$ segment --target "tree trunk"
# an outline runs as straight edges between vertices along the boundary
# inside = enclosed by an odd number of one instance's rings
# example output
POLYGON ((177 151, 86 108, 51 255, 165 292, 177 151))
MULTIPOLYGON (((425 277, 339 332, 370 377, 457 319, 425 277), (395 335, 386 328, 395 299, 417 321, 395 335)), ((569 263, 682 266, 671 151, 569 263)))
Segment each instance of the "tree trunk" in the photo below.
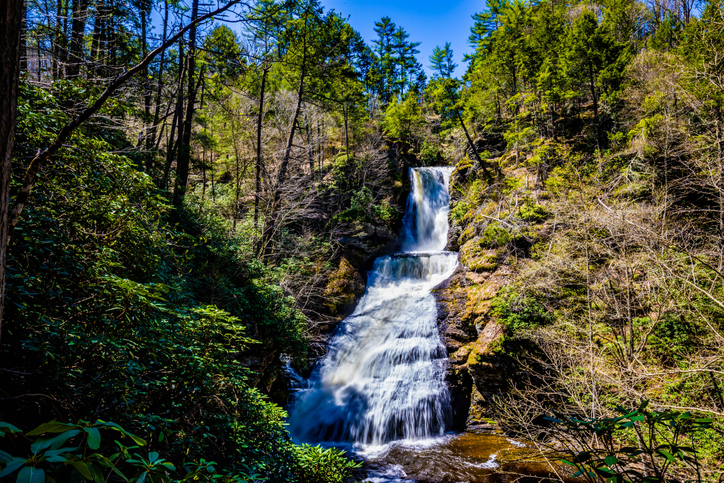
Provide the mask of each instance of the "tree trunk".
POLYGON ((310 126, 308 116, 305 112, 305 126, 307 141, 308 158, 310 171, 310 176, 313 183, 314 181, 314 159, 313 146, 311 141, 310 126))
POLYGON ((73 5, 72 22, 72 28, 70 46, 70 52, 69 63, 67 71, 68 78, 73 78, 78 77, 80 71, 80 67, 84 60, 83 49, 83 44, 87 14, 88 0, 74 0, 73 5))
POLYGON ((599 123, 598 110, 598 101, 596 93, 594 76, 593 73, 593 68, 589 62, 589 84, 593 102, 594 116, 594 121, 596 130, 596 134, 597 148, 600 156, 601 149, 602 145, 601 140, 601 132, 599 123))
POLYGON ((174 159, 174 155, 176 151, 176 145, 175 136, 180 140, 181 122, 183 111, 183 89, 186 70, 185 58, 183 51, 183 44, 179 42, 179 82, 177 92, 177 101, 171 128, 169 135, 170 138, 167 145, 166 161, 162 183, 163 189, 168 189, 169 185, 169 178, 171 165, 174 159))
POLYGON ((348 106, 346 101, 343 109, 344 113, 345 138, 345 144, 347 160, 349 161, 350 157, 349 142, 348 117, 348 106))
MULTIPOLYGON (((28 63, 27 40, 27 5, 24 1, 22 7, 23 13, 22 19, 21 32, 19 62, 19 68, 21 72, 28 72, 28 63)), ((39 64, 40 62, 40 57, 38 57, 38 71, 40 68, 39 64)))
POLYGON ((6 32, 0 38, 0 153, 2 165, 2 173, 0 181, 0 340, 1 342, 5 286, 5 270, 10 227, 8 223, 9 213, 9 191, 11 175, 11 157, 14 140, 20 67, 20 45, 21 25, 25 14, 23 0, 0 0, 0 32, 6 32))
MULTIPOLYGON (((143 142, 138 149, 145 149, 144 156, 145 159, 144 168, 147 173, 150 173, 153 167, 153 158, 150 152, 150 144, 151 116, 150 114, 152 93, 148 76, 148 66, 143 69, 142 77, 143 75, 144 102, 143 134, 141 138, 143 142)), ((145 5, 142 4, 140 11, 141 19, 141 33, 142 55, 144 58, 148 53, 147 39, 147 13, 145 9, 145 5)))
POLYGON ((259 103, 259 111, 257 121, 257 132, 256 155, 256 168, 254 218, 254 225, 255 231, 258 227, 259 207, 261 184, 261 173, 263 165, 262 152, 262 127, 264 112, 264 100, 268 67, 265 63, 263 67, 261 89, 259 103))
POLYGON ((65 47, 65 37, 61 22, 63 17, 63 7, 65 0, 57 0, 56 7, 56 24, 55 28, 56 32, 54 37, 53 48, 53 78, 58 80, 61 76, 62 68, 62 52, 65 47))
POLYGON ((96 15, 94 21, 93 33, 91 42, 90 59, 89 77, 95 76, 96 71, 100 58, 100 48, 105 11, 104 3, 103 0, 98 0, 96 6, 96 15))
MULTIPOLYGON (((188 84, 187 103, 184 123, 182 133, 182 138, 179 147, 179 157, 177 163, 177 185, 174 194, 174 204, 179 205, 181 204, 185 195, 188 181, 189 170, 191 151, 191 143, 192 123, 195 107, 197 88, 194 77, 195 73, 195 58, 196 34, 197 30, 195 26, 189 32, 188 65, 188 84)), ((193 0, 191 16, 191 20, 195 21, 198 16, 198 8, 199 0, 193 0)))
POLYGON ((304 83, 306 72, 306 35, 304 41, 304 47, 298 89, 298 98, 294 114, 291 123, 290 130, 282 161, 278 175, 275 190, 273 203, 269 221, 265 227, 262 239, 262 251, 266 252, 278 222, 279 213, 281 208, 281 195, 292 150, 295 132, 296 131, 304 93, 304 83))
MULTIPOLYGON (((157 76, 158 81, 155 96, 155 110, 151 128, 147 138, 146 150, 151 151, 153 145, 157 143, 156 139, 157 133, 157 129, 160 119, 161 98, 163 82, 163 74, 165 66, 165 51, 161 53, 159 64, 159 68, 157 76)), ((164 1, 164 13, 162 33, 162 42, 166 42, 169 10, 168 7, 168 0, 164 1)), ((147 166, 147 171, 151 171, 153 166, 147 166)), ((151 165, 153 161, 151 157, 151 165)), ((161 137, 162 133, 158 135, 161 137)))
POLYGON ((484 175, 487 179, 491 179, 491 176, 485 164, 479 155, 465 125, 460 113, 456 111, 456 114, 463 130, 469 145, 469 146, 483 171, 484 175))

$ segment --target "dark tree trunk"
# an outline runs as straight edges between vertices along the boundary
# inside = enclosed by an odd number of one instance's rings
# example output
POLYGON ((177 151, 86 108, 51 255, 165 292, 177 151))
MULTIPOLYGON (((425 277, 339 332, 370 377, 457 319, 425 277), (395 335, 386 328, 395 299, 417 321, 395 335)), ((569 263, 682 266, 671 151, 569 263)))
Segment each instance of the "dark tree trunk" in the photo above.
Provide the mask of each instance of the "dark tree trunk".
POLYGON ((484 175, 487 179, 491 179, 491 176, 484 162, 479 155, 476 149, 473 141, 459 112, 456 112, 456 114, 463 130, 467 140, 470 148, 478 162, 480 166, 483 171, 484 175))
POLYGON ((351 159, 350 158, 349 141, 348 118, 348 106, 347 102, 345 102, 344 109, 344 115, 345 137, 345 143, 347 160, 351 159))
MULTIPOLYGON (((28 72, 28 63, 27 40, 27 7, 26 2, 24 2, 22 7, 23 13, 21 31, 19 66, 21 72, 28 72)), ((40 70, 40 57, 38 57, 38 70, 40 70)))
MULTIPOLYGON (((195 60, 196 34, 197 30, 195 26, 189 31, 189 43, 187 69, 187 78, 188 84, 187 103, 181 138, 179 146, 179 157, 177 163, 177 184, 174 193, 174 204, 179 205, 182 203, 187 187, 191 153, 191 143, 192 123, 195 107, 197 88, 195 84, 195 60)), ((198 10, 199 0, 193 0, 191 16, 192 21, 196 20, 198 16, 198 10)))
MULTIPOLYGON (((163 82, 163 76, 165 65, 165 51, 161 53, 159 64, 159 68, 157 76, 158 81, 155 96, 155 110, 151 128, 147 138, 146 150, 150 151, 153 145, 157 143, 156 139, 157 133, 157 129, 160 119, 161 98, 163 82)), ((168 0, 164 1, 164 13, 162 33, 162 42, 166 42, 169 9, 168 8, 168 0)), ((153 166, 147 165, 147 171, 152 170, 153 166)), ((162 133, 158 135, 161 137, 162 133)))
MULTIPOLYGON (((144 102, 143 134, 142 132, 141 140, 144 142, 138 146, 144 149, 145 164, 144 168, 147 173, 151 173, 153 166, 153 157, 150 152, 150 147, 151 143, 150 136, 151 114, 150 116, 152 94, 151 85, 148 76, 148 67, 145 67, 143 72, 144 102)), ((141 29, 142 57, 145 58, 148 52, 147 39, 147 13, 145 9, 145 5, 142 4, 140 11, 141 19, 141 29)))
POLYGON ((2 173, 0 181, 0 341, 2 334, 2 329, 5 287, 5 271, 9 234, 8 218, 9 214, 9 190, 11 174, 11 157, 14 139, 20 66, 20 43, 21 27, 25 14, 23 0, 0 0, 0 32, 4 32, 0 37, 0 153, 2 165, 2 173))
POLYGON ((183 51, 183 44, 179 43, 179 82, 177 91, 176 104, 174 115, 167 145, 166 161, 162 183, 163 189, 168 189, 169 185, 169 178, 171 165, 175 157, 177 151, 175 137, 177 136, 180 143, 181 131, 181 121, 183 114, 183 99, 184 95, 183 90, 186 68, 185 59, 183 51))
POLYGON ((254 227, 256 231, 258 226, 260 194, 261 188, 261 172, 263 167, 262 150, 262 127, 264 112, 264 100, 267 75, 269 68, 265 63, 263 67, 261 89, 259 103, 259 110, 257 122, 256 165, 255 195, 254 218, 254 227))
POLYGON ((58 79, 62 76, 63 68, 63 53, 66 46, 66 41, 65 32, 63 28, 62 21, 64 12, 63 7, 66 0, 57 0, 56 7, 56 24, 55 28, 56 30, 53 45, 53 56, 52 60, 53 64, 53 78, 58 79))
POLYGON ((87 14, 88 0, 74 0, 73 4, 72 23, 72 28, 70 46, 70 54, 67 74, 69 78, 74 78, 78 76, 80 71, 80 67, 84 60, 83 49, 83 43, 87 14))
POLYGON ((311 141, 310 126, 308 116, 305 112, 305 126, 307 141, 308 159, 310 171, 310 177, 313 182, 315 177, 314 174, 314 160, 313 145, 311 141))
POLYGON ((593 68, 589 62, 589 85, 592 97, 593 103, 594 116, 594 120, 596 131, 596 136, 597 148, 600 154, 602 146, 601 130, 600 127, 598 111, 598 100, 596 90, 594 77, 593 72, 593 68))
POLYGON ((286 178, 286 174, 291 155, 295 133, 297 129, 300 112, 304 94, 304 84, 306 72, 306 37, 304 40, 304 48, 301 67, 298 90, 298 98, 294 114, 291 122, 289 135, 284 154, 277 179, 269 222, 265 227, 262 239, 262 251, 267 252, 273 235, 277 227, 279 215, 281 208, 281 195, 286 178))
POLYGON ((100 58, 101 40, 103 25, 105 13, 105 9, 103 0, 98 0, 96 6, 96 13, 94 23, 91 43, 89 75, 91 77, 95 76, 100 58))

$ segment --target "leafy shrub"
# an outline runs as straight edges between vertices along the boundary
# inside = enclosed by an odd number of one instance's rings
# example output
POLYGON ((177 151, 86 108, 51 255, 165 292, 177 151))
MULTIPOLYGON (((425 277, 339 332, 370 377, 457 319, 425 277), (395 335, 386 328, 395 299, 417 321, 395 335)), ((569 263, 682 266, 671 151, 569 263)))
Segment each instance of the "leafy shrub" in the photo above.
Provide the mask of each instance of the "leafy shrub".
POLYGON ((543 221, 549 217, 550 215, 543 207, 537 204, 533 201, 528 199, 522 205, 518 212, 518 216, 525 221, 536 223, 543 221))
POLYGON ((509 243, 513 238, 510 233, 497 222, 493 222, 487 226, 480 237, 479 244, 481 248, 496 248, 503 247, 509 243))
POLYGON ((513 334, 523 330, 533 329, 547 324, 552 321, 552 315, 534 296, 524 293, 519 293, 515 288, 507 288, 502 290, 495 298, 492 303, 492 313, 504 326, 509 333, 513 334))
POLYGON ((605 418, 579 418, 560 415, 545 418, 554 424, 552 434, 570 456, 560 461, 577 469, 573 477, 592 483, 602 481, 621 483, 666 482, 680 481, 679 477, 682 470, 698 476, 695 481, 701 481, 700 460, 695 445, 699 435, 712 426, 712 419, 698 417, 689 412, 647 410, 648 401, 644 401, 636 410, 628 411, 620 407, 616 409, 620 416, 605 418))
POLYGON ((298 464, 297 471, 299 483, 315 483, 319 482, 342 483, 348 479, 351 475, 352 470, 361 467, 362 463, 355 462, 348 459, 344 456, 345 452, 336 448, 325 448, 304 444, 297 447, 296 455, 298 464))

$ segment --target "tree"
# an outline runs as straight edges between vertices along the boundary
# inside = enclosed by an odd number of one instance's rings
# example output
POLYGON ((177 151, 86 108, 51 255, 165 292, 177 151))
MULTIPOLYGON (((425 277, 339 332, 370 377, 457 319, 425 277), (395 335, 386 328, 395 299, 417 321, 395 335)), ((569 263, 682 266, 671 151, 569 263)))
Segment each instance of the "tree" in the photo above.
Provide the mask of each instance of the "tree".
POLYGON ((25 16, 24 2, 20 0, 0 0, 0 31, 4 32, 0 37, 0 158, 1 165, 0 182, 0 342, 2 333, 5 281, 6 252, 10 234, 12 227, 8 225, 10 181, 11 177, 11 157, 13 149, 20 68, 21 25, 25 16))
MULTIPOLYGON (((0 259, 4 260, 10 236, 29 198, 30 193, 35 184, 38 173, 54 153, 63 148, 65 142, 73 132, 95 114, 117 90, 137 74, 143 71, 157 55, 179 40, 185 33, 198 24, 222 13, 241 1, 231 0, 230 2, 193 20, 160 46, 151 52, 140 62, 114 79, 96 99, 61 129, 51 144, 34 156, 27 169, 18 194, 10 211, 5 210, 0 212, 0 224, 8 226, 2 235, 4 242, 0 259)), ((3 98, 3 102, 7 102, 7 110, 3 109, 3 117, 2 130, 7 125, 7 135, 0 136, 5 151, 7 175, 3 174, 3 184, 7 176, 7 186, 2 187, 9 190, 10 165, 17 93, 19 66, 20 32, 16 28, 22 20, 22 5, 15 5, 13 0, 6 4, 7 15, 3 16, 8 22, 8 32, 17 32, 17 39, 13 34, 6 36, 10 43, 0 44, 2 48, 2 86, 8 96, 3 98), (9 23, 14 21, 18 24, 9 23)), ((3 197, 2 204, 9 202, 8 197, 3 197)), ((1 274, 4 274, 4 262, 1 274)))
POLYGON ((491 178, 489 173, 475 146, 474 142, 469 133, 461 114, 459 105, 460 97, 458 91, 461 83, 456 79, 451 77, 456 66, 453 62, 453 52, 449 42, 442 48, 436 46, 430 59, 433 68, 436 72, 433 81, 428 87, 428 92, 438 112, 444 120, 454 119, 458 121, 465 135, 469 148, 477 160, 486 178, 491 178))
POLYGON ((431 67, 436 73, 435 75, 447 79, 451 78, 457 66, 454 62, 453 57, 453 53, 450 42, 446 42, 443 48, 436 46, 433 51, 432 55, 430 57, 431 67))

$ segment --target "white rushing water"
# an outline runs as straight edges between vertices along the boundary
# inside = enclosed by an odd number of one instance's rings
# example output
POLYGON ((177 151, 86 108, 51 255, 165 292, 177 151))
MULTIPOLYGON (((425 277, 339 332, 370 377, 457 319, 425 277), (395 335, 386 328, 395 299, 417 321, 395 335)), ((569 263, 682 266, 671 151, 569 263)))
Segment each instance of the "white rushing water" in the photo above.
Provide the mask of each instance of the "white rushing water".
POLYGON ((377 259, 369 275, 367 289, 353 314, 343 321, 330 342, 328 353, 312 374, 307 388, 299 391, 291 410, 289 422, 292 435, 302 442, 344 442, 365 446, 374 446, 397 440, 423 440, 442 435, 449 425, 451 414, 449 392, 444 380, 447 357, 436 326, 436 305, 430 289, 451 276, 457 265, 457 254, 443 251, 447 242, 449 201, 448 182, 452 168, 418 168, 411 170, 411 191, 407 205, 401 242, 403 252, 377 259))

